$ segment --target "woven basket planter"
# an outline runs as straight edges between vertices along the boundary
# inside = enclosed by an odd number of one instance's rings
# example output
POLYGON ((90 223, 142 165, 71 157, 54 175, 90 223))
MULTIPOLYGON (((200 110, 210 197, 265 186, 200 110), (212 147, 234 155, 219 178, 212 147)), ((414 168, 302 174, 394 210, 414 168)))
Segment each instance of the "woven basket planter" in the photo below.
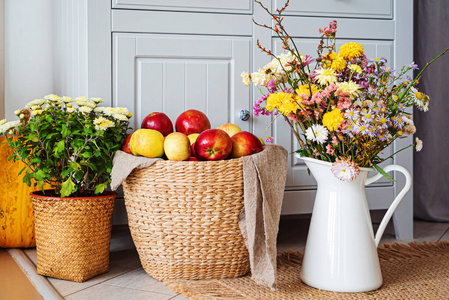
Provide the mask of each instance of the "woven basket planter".
POLYGON ((35 229, 37 253, 37 270, 38 274, 51 277, 79 282, 83 282, 93 277, 109 271, 109 253, 111 234, 111 221, 113 209, 115 203, 116 193, 110 192, 104 192, 101 196, 74 198, 64 198, 43 196, 37 193, 31 194, 35 219, 35 229))
POLYGON ((160 160, 148 167, 134 170, 123 183, 129 227, 143 267, 148 274, 157 280, 176 279, 206 279, 239 277, 247 273, 250 267, 248 252, 238 224, 239 216, 243 207, 243 183, 242 158, 229 160, 200 162, 180 162, 160 160))

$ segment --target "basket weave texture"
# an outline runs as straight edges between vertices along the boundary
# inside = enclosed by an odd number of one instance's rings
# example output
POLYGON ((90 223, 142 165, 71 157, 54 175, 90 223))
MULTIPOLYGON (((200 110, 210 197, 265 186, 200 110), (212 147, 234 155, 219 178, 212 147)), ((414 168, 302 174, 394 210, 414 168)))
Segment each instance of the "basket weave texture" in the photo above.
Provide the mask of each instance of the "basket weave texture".
POLYGON ((35 218, 35 226, 37 253, 37 272, 41 275, 78 282, 83 282, 93 277, 109 271, 109 253, 111 234, 111 221, 113 209, 115 203, 116 193, 106 191, 101 197, 69 198, 47 197, 31 194, 35 218))
POLYGON ((180 162, 160 160, 148 167, 134 170, 123 183, 129 227, 143 267, 148 274, 157 280, 176 279, 206 279, 239 277, 247 273, 250 268, 249 255, 238 224, 240 214, 244 205, 243 198, 244 193, 242 162, 242 158, 229 160, 200 162, 180 162))

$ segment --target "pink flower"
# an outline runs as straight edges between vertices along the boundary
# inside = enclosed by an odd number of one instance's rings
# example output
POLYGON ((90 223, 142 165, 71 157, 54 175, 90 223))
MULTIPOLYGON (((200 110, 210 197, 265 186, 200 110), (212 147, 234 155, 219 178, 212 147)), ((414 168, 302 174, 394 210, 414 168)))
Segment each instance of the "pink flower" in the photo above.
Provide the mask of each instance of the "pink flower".
POLYGON ((320 101, 321 103, 323 97, 322 93, 318 92, 317 91, 314 95, 313 93, 312 100, 313 101, 318 104, 320 104, 320 101))
POLYGON ((297 118, 296 114, 291 113, 286 117, 289 117, 287 118, 293 122, 297 122, 298 121, 297 118))
POLYGON ((339 110, 343 110, 349 108, 351 106, 351 102, 350 98, 346 97, 340 97, 338 102, 337 105, 337 106, 339 110))
POLYGON ((359 167, 353 162, 352 162, 350 157, 345 159, 340 157, 336 159, 336 160, 332 165, 331 171, 335 177, 342 181, 351 181, 355 179, 359 175, 360 171, 359 167))
POLYGON ((337 145, 338 143, 337 137, 335 136, 333 136, 332 139, 332 143, 333 145, 337 145))
POLYGON ((326 147, 326 153, 330 155, 334 155, 334 150, 330 144, 329 143, 326 147))

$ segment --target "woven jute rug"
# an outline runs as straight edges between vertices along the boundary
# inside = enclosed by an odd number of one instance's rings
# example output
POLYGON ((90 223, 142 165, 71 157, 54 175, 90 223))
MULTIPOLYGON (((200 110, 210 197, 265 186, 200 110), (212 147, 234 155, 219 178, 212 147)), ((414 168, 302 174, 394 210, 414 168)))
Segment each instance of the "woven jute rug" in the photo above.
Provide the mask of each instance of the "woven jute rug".
POLYGON ((183 294, 186 298, 200 300, 227 299, 237 300, 242 299, 255 299, 259 300, 268 299, 390 299, 449 299, 449 242, 425 243, 412 243, 408 245, 396 244, 390 245, 386 244, 378 249, 384 282, 378 290, 364 293, 341 293, 318 290, 302 283, 299 275, 302 261, 302 254, 298 252, 285 252, 278 256, 277 283, 277 288, 274 292, 268 288, 254 284, 249 275, 233 279, 207 280, 171 280, 163 282, 175 291, 183 294))

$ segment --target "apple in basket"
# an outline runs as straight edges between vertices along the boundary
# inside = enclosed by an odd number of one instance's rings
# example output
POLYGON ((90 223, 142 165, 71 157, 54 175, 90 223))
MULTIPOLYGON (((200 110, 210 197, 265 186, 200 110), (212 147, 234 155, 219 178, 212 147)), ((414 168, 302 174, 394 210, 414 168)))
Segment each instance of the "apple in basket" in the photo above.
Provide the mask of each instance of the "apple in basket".
POLYGON ((137 156, 139 155, 151 158, 156 158, 164 156, 164 137, 161 132, 151 129, 137 129, 132 135, 130 142, 130 148, 133 154, 137 156))
POLYGON ((175 124, 177 133, 178 132, 184 133, 187 136, 194 133, 200 133, 211 128, 210 122, 206 115, 202 112, 197 110, 192 109, 184 112, 178 117, 175 124))
POLYGON ((164 148, 165 154, 169 160, 180 161, 188 160, 190 158, 191 154, 190 140, 185 134, 178 132, 173 132, 165 137, 164 144, 164 148))
POLYGON ((249 132, 245 131, 240 131, 242 132, 237 133, 231 138, 232 144, 232 151, 231 158, 237 158, 257 153, 263 150, 263 145, 259 138, 253 134, 249 132))
POLYGON ((191 149, 191 155, 193 156, 197 155, 195 153, 195 148, 194 148, 196 140, 199 135, 199 133, 196 133, 188 135, 189 141, 190 139, 191 149))
POLYGON ((127 136, 124 141, 123 141, 121 150, 129 154, 132 154, 132 152, 129 145, 130 144, 130 140, 132 136, 132 134, 131 134, 127 136))
POLYGON ((227 158, 230 154, 232 150, 232 144, 231 139, 228 134, 224 131, 220 129, 210 129, 201 133, 197 138, 195 145, 195 149, 196 157, 200 160, 222 160, 227 158))
POLYGON ((161 112, 153 112, 146 116, 143 120, 141 126, 141 128, 146 129, 151 129, 156 130, 162 133, 164 137, 173 132, 173 125, 171 121, 167 115, 161 112))
POLYGON ((230 123, 226 123, 216 128, 226 131, 225 132, 231 137, 235 134, 242 131, 240 127, 234 124, 230 123))

